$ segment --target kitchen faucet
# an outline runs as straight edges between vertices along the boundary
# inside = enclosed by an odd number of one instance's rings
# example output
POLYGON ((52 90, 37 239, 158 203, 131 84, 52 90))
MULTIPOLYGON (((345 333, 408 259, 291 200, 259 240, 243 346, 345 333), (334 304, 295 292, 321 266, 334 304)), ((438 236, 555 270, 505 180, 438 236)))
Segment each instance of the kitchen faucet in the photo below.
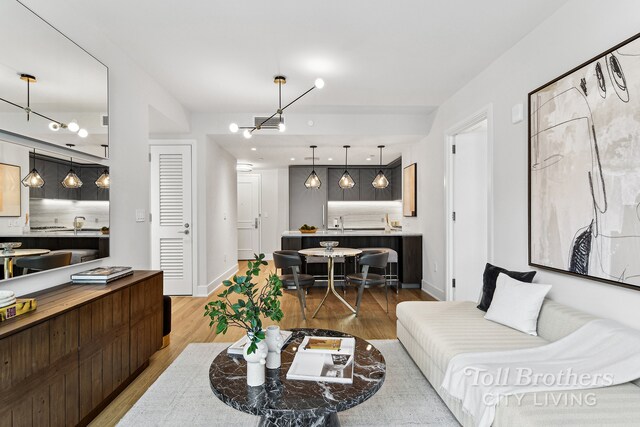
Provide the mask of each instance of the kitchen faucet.
POLYGON ((345 217, 341 216, 339 218, 340 223, 341 233, 344 234, 344 218, 345 217))
POLYGON ((77 235, 77 230, 82 227, 79 227, 78 220, 81 219, 86 222, 86 218, 83 216, 75 216, 73 222, 74 235, 77 235))

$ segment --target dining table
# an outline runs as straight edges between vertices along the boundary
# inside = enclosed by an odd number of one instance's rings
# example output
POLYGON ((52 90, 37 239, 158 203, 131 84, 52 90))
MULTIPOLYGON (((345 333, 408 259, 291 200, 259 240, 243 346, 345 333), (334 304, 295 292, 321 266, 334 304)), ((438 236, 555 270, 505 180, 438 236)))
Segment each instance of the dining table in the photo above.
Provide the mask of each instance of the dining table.
POLYGON ((350 309, 352 313, 356 313, 356 310, 335 290, 334 271, 334 258, 345 257, 354 257, 362 253, 363 250, 351 248, 341 248, 337 247, 331 248, 313 248, 303 249, 298 251, 302 256, 323 257, 327 259, 328 271, 328 283, 327 290, 323 298, 313 314, 312 318, 316 318, 315 317, 329 295, 331 292, 346 306, 350 309))
POLYGON ((18 257, 33 256, 38 256, 46 254, 51 251, 48 249, 13 249, 9 251, 0 251, 0 258, 3 258, 4 264, 4 277, 5 279, 13 277, 13 263, 14 259, 18 257))

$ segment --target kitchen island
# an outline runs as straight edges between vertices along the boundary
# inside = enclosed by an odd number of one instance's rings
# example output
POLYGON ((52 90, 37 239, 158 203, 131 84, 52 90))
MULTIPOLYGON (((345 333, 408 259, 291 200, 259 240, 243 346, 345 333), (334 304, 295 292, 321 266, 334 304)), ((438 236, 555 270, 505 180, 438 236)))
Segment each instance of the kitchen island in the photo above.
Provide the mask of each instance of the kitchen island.
MULTIPOLYGON (((364 230, 319 230, 314 234, 304 234, 298 231, 287 231, 282 234, 280 247, 284 250, 297 250, 320 247, 319 241, 334 240, 339 242, 339 247, 345 247, 362 249, 371 248, 387 248, 395 250, 398 254, 398 271, 399 279, 403 287, 420 287, 422 279, 422 234, 404 231, 364 230)), ((310 274, 323 274, 314 270, 321 267, 317 265, 303 265, 310 274)), ((347 264, 347 273, 355 271, 355 266, 347 264)))

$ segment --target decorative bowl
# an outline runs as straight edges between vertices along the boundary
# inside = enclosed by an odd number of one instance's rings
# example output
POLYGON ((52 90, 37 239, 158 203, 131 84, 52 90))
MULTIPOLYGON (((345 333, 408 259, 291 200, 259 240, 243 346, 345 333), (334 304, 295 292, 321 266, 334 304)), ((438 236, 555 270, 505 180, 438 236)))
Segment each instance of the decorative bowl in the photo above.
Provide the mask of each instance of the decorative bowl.
POLYGON ((6 253, 11 253, 15 248, 19 248, 22 244, 21 242, 3 242, 1 243, 0 244, 0 248, 2 248, 3 252, 6 253))
POLYGON ((316 233, 318 229, 316 228, 308 229, 304 229, 300 228, 299 231, 304 234, 312 234, 316 233))
POLYGON ((331 251, 340 244, 339 243, 338 241, 322 241, 318 243, 320 244, 320 246, 324 248, 328 251, 331 251))

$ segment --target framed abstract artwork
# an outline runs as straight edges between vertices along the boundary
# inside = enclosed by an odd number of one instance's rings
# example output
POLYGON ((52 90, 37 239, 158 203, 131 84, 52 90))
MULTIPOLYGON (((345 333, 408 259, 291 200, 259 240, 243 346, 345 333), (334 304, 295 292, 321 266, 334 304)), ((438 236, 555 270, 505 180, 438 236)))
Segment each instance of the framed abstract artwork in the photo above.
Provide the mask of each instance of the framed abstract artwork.
POLYGON ((402 198, 403 206, 403 216, 408 217, 413 217, 417 216, 417 185, 416 181, 417 177, 417 173, 416 169, 417 165, 414 163, 403 169, 403 200, 402 198))
POLYGON ((640 33, 530 93, 529 104, 529 265, 640 290, 640 33))
POLYGON ((19 166, 0 163, 0 217, 21 217, 21 169, 19 166))

